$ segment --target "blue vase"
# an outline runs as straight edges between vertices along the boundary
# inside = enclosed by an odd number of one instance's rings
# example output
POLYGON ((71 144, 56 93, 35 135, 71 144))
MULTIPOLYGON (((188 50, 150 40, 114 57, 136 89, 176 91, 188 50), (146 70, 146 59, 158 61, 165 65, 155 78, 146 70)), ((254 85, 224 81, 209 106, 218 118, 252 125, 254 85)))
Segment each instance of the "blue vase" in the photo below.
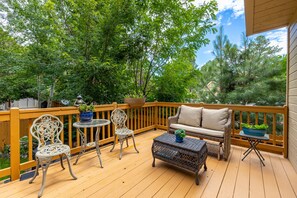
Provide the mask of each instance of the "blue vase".
POLYGON ((178 143, 182 143, 183 142, 183 138, 177 135, 176 136, 176 142, 178 143))
POLYGON ((91 122, 93 118, 93 112, 81 112, 80 115, 80 122, 91 122))

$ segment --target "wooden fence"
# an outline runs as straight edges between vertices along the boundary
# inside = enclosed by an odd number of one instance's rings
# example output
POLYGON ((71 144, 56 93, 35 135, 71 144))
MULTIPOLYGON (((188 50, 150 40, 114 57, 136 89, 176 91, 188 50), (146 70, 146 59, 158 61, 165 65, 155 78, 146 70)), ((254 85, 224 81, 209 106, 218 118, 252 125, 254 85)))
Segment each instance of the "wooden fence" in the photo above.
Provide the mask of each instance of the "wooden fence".
MULTIPOLYGON (((61 107, 59 108, 35 109, 33 110, 13 108, 10 111, 0 112, 0 125, 4 123, 9 123, 10 151, 10 167, 0 170, 0 178, 6 176, 10 176, 11 180, 17 180, 20 176, 20 171, 27 170, 35 166, 35 162, 33 159, 33 147, 34 142, 30 133, 29 129, 36 118, 44 114, 50 114, 58 116, 64 124, 64 129, 61 135, 61 140, 70 146, 72 155, 80 152, 80 137, 77 129, 72 127, 73 123, 78 121, 79 113, 76 107, 61 107), (24 163, 20 163, 20 144, 19 140, 22 134, 28 136, 28 161, 24 163)), ((259 148, 267 151, 282 154, 287 158, 287 107, 268 107, 229 105, 213 105, 200 103, 198 104, 186 104, 190 106, 217 109, 227 107, 233 110, 232 117, 232 144, 242 146, 248 146, 248 142, 244 139, 240 138, 238 134, 241 129, 240 123, 245 122, 259 124, 264 123, 269 125, 270 136, 270 140, 259 145, 259 148)), ((184 103, 154 102, 146 103, 142 108, 136 108, 132 109, 126 104, 119 104, 115 103, 106 105, 95 105, 95 118, 110 119, 111 112, 116 108, 120 108, 125 110, 128 116, 127 127, 133 130, 136 134, 154 129, 162 129, 167 130, 167 118, 176 114, 177 108, 184 103)), ((102 127, 99 141, 100 145, 111 143, 114 137, 114 128, 112 124, 102 127)), ((88 141, 94 141, 94 129, 84 130, 88 141)), ((0 135, 0 139, 4 138, 0 135)))

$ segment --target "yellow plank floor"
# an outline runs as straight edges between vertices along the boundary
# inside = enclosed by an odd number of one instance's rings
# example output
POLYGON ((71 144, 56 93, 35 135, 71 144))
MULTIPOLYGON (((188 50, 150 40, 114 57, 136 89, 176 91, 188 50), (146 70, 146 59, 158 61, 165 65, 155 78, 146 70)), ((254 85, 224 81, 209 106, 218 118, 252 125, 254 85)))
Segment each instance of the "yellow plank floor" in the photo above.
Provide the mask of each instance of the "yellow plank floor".
MULTIPOLYGON (((122 160, 118 160, 119 154, 119 146, 118 144, 113 152, 109 152, 111 146, 109 145, 101 148, 101 155, 104 168, 100 168, 98 159, 95 151, 91 151, 82 156, 77 165, 72 165, 73 171, 78 178, 77 180, 72 180, 65 162, 66 169, 63 172, 59 163, 51 165, 48 170, 46 185, 43 196, 44 198, 51 197, 95 197, 161 197, 204 197, 208 198, 217 197, 239 197, 237 198, 249 197, 262 198, 281 197, 286 198, 297 197, 297 175, 289 161, 281 156, 272 154, 266 152, 262 152, 265 159, 265 167, 261 166, 259 159, 253 151, 244 161, 240 161, 246 148, 232 146, 231 154, 228 161, 218 161, 216 157, 212 156, 208 156, 207 161, 207 171, 201 170, 199 174, 200 185, 195 185, 195 178, 194 174, 177 168, 166 163, 156 159, 156 167, 152 167, 152 160, 151 147, 153 138, 165 132, 157 130, 143 133, 136 136, 136 144, 140 154, 136 153, 131 142, 128 148, 124 149, 122 160)), ((6 184, 0 184, 0 198, 11 197, 37 197, 42 178, 40 174, 35 180, 33 184, 28 183, 29 180, 11 182, 6 184)), ((75 160, 75 155, 72 159, 72 164, 75 160)))

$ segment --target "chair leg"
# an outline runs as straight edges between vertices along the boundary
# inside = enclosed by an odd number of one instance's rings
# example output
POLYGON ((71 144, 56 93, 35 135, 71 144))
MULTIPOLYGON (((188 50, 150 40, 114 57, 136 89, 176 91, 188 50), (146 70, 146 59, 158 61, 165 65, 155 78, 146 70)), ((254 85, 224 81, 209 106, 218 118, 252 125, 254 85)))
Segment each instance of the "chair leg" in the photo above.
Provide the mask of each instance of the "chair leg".
POLYGON ((72 171, 72 168, 70 162, 70 154, 66 155, 68 154, 65 154, 66 156, 67 161, 69 169, 69 171, 74 180, 78 179, 77 178, 72 171))
POLYGON ((132 138, 134 147, 137 152, 138 153, 140 152, 137 150, 134 138, 134 134, 132 134, 132 138))
POLYGON ((124 138, 126 137, 123 137, 119 136, 120 146, 120 154, 119 158, 121 161, 122 155, 123 146, 124 138))
POLYGON ((51 158, 46 158, 42 160, 41 165, 42 170, 43 174, 42 183, 40 190, 38 194, 38 197, 41 197, 43 193, 45 185, 46 179, 46 177, 47 171, 51 161, 51 158))
POLYGON ((222 143, 220 141, 219 145, 218 158, 219 161, 221 156, 220 152, 221 154, 222 143))
POLYGON ((60 156, 60 163, 63 170, 65 170, 65 168, 63 164, 63 156, 62 155, 58 155, 60 156))
POLYGON ((112 152, 115 147, 116 141, 116 133, 114 136, 114 143, 112 149, 109 151, 112 152))
POLYGON ((29 182, 29 184, 33 183, 33 182, 37 175, 39 175, 39 171, 38 173, 40 163, 38 158, 36 156, 36 163, 37 165, 36 166, 35 173, 33 177, 29 182))
POLYGON ((126 143, 127 147, 129 147, 128 140, 128 135, 126 138, 126 143))

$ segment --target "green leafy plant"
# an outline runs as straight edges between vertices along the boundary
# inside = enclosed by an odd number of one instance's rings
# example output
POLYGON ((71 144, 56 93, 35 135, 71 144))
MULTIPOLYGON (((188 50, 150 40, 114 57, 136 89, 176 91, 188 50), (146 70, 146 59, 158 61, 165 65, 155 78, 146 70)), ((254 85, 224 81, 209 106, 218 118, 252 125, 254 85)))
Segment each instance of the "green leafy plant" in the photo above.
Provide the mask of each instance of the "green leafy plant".
POLYGON ((82 112, 93 112, 95 109, 93 104, 88 105, 86 104, 81 104, 78 108, 79 111, 82 112))
POLYGON ((268 125, 264 124, 258 125, 252 125, 245 123, 241 123, 241 125, 243 128, 256 129, 260 130, 264 130, 268 129, 268 125))
POLYGON ((142 94, 140 91, 136 91, 134 90, 129 93, 130 94, 125 95, 125 98, 144 98, 143 92, 142 94))
POLYGON ((184 129, 179 129, 175 130, 175 135, 176 135, 182 138, 186 137, 186 134, 184 129))

